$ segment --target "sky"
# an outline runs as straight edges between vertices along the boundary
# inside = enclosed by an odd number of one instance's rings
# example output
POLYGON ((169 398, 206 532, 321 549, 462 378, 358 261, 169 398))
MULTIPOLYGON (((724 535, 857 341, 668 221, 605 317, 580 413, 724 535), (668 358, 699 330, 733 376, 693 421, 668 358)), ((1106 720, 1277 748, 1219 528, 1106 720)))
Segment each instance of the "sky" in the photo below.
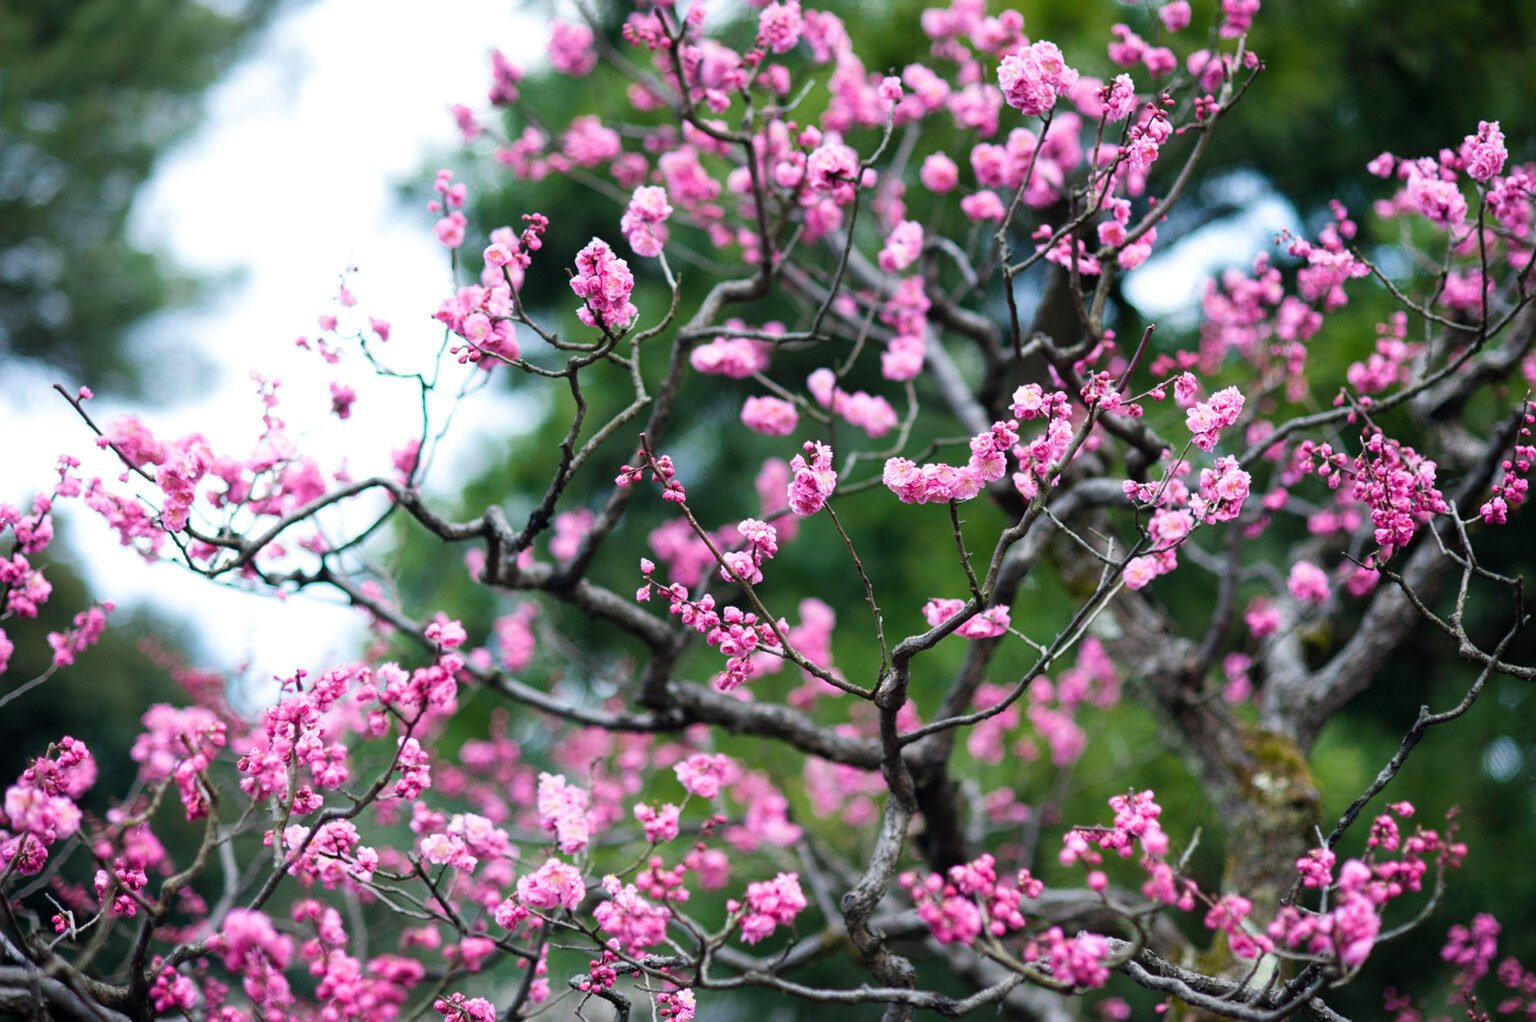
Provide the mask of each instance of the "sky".
MULTIPOLYGON (((345 459, 356 476, 388 470, 379 438, 409 435, 398 409, 415 398, 395 384, 359 385, 356 370, 344 377, 360 391, 351 422, 328 417, 331 371, 293 341, 315 332, 317 315, 333 311, 341 273, 350 266, 360 313, 388 319, 394 327, 387 354, 404 364, 425 365, 443 337, 429 315, 453 287, 447 257, 431 233, 431 158, 453 154, 460 142, 448 107, 459 101, 483 110, 492 46, 524 65, 538 61, 547 33, 542 15, 515 10, 508 0, 446 0, 432 4, 380 4, 366 0, 317 0, 287 9, 243 60, 209 93, 204 126, 165 159, 134 207, 133 232, 139 244, 160 248, 192 272, 227 281, 197 308, 158 316, 137 340, 156 352, 193 349, 214 368, 211 377, 180 381, 181 399, 156 407, 98 400, 90 409, 103 423, 131 411, 163 437, 202 432, 217 451, 249 452, 260 413, 250 372, 283 379, 281 411, 306 449, 326 465, 345 459), (413 188, 420 198, 402 203, 400 188, 413 188)), ((194 625, 196 662, 260 680, 299 669, 316 670, 354 654, 362 634, 353 612, 309 597, 303 611, 270 598, 219 588, 172 565, 145 565, 96 521, 81 517, 69 529, 69 539, 99 597, 126 605, 145 600, 194 625)), ((1258 251, 1296 215, 1271 193, 1254 195, 1242 216, 1208 226, 1128 277, 1127 292, 1151 316, 1188 315, 1203 277, 1238 251, 1258 251)), ((86 428, 50 389, 51 373, 20 370, 0 401, 0 430, 55 440, 16 449, 9 487, 50 478, 56 455, 90 448, 86 428)), ((479 454, 518 430, 528 411, 506 400, 480 402, 456 424, 435 479, 463 478, 479 454)), ((110 477, 118 470, 104 455, 86 470, 110 477)), ((26 492, 0 490, 0 499, 25 500, 26 492)))

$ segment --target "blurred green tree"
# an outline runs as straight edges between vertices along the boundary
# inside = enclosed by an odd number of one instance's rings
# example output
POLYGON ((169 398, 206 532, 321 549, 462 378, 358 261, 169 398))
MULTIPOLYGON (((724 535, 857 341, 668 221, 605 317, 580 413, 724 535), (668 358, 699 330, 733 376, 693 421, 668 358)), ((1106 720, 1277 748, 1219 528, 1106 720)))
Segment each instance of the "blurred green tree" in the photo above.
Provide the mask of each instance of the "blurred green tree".
POLYGON ((134 198, 168 148, 199 122, 204 94, 268 20, 281 0, 245 0, 215 4, 184 0, 9 0, 0 5, 0 356, 43 360, 98 390, 134 391, 144 378, 138 360, 124 342, 132 328, 152 312, 196 297, 196 281, 160 254, 135 247, 126 230, 134 198))

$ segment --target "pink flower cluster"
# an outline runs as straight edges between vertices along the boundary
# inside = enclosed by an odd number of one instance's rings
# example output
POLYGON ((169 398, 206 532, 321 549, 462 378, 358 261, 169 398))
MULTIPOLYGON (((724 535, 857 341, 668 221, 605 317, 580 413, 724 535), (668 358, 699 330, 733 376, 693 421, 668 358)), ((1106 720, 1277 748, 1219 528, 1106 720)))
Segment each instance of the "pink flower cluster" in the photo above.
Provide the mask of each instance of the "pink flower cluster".
POLYGON ((1411 541, 1421 522, 1433 514, 1449 513, 1449 508, 1436 484, 1437 463, 1423 457, 1410 448, 1376 430, 1362 436, 1362 451, 1353 461, 1353 496, 1369 508, 1376 542, 1381 549, 1381 558, 1386 559, 1411 541))
MULTIPOLYGON (((655 590, 667 595, 671 613, 679 617, 684 624, 705 635, 706 642, 727 657, 725 670, 713 680, 719 691, 732 691, 758 672, 753 655, 759 648, 778 649, 779 640, 772 625, 758 620, 756 614, 742 611, 734 606, 726 606, 722 612, 715 612, 716 601, 712 595, 706 594, 694 601, 686 588, 678 582, 664 587, 649 577, 656 569, 652 562, 642 559, 641 568, 647 577, 646 584, 637 591, 636 599, 647 602, 655 590)), ((780 629, 788 626, 780 622, 780 629)))
POLYGON ((739 578, 750 584, 755 585, 763 580, 761 565, 778 553, 777 531, 773 526, 759 520, 749 518, 741 521, 736 528, 746 549, 723 553, 720 575, 724 581, 732 581, 739 578))
MULTIPOLYGON (((1008 607, 999 605, 985 609, 972 616, 956 628, 954 634, 970 639, 994 638, 1006 634, 1010 624, 1010 615, 1008 607)), ((923 615, 930 627, 937 627, 961 612, 967 603, 961 599, 931 598, 923 606, 923 615)))
MULTIPOLYGON (((327 730, 321 718, 346 690, 351 677, 345 672, 327 672, 310 692, 300 691, 264 711, 261 728, 251 734, 248 747, 238 761, 242 790, 254 800, 274 796, 286 801, 297 801, 300 813, 316 810, 321 802, 307 784, 293 789, 290 782, 298 767, 308 767, 314 787, 334 790, 349 781, 348 747, 340 741, 327 741, 327 730)), ((302 681, 302 672, 291 679, 295 687, 302 681)))
MULTIPOLYGON (((519 879, 517 883, 517 897, 523 905, 535 910, 548 911, 560 908, 574 911, 585 897, 586 889, 580 870, 552 856, 542 864, 538 870, 519 879)), ((514 913, 509 908, 506 913, 498 911, 497 920, 500 925, 506 926, 502 919, 514 913)))
POLYGON ((1023 899, 1038 899, 1045 887, 1026 870, 1020 870, 1011 881, 999 883, 994 858, 988 853, 971 862, 951 867, 944 876, 936 873, 921 876, 907 871, 897 879, 916 905, 919 916, 940 943, 971 944, 984 932, 996 938, 1023 929, 1027 922, 1020 909, 1023 899))
POLYGON ((560 73, 574 77, 583 77, 589 74, 596 68, 598 57, 593 30, 586 25, 558 21, 553 26, 552 35, 547 48, 547 54, 551 66, 560 73))
MULTIPOLYGON (((779 926, 789 926, 808 903, 799 885, 797 873, 780 873, 771 881, 762 881, 748 884, 745 911, 741 923, 742 940, 749 944, 755 944, 768 936, 779 926)), ((727 904, 727 910, 733 914, 741 910, 742 906, 732 899, 727 904)))
POLYGON ((1524 504, 1529 492, 1529 474, 1536 461, 1536 445, 1531 444, 1532 426, 1536 421, 1533 405, 1528 401, 1522 411, 1524 420, 1519 429, 1512 459, 1505 459, 1501 464, 1502 475, 1493 486, 1489 499, 1478 510, 1485 524, 1505 524, 1510 510, 1524 504))
POLYGON ((878 262, 881 269, 889 273, 899 272, 908 268, 921 255, 924 239, 923 227, 915 221, 903 220, 891 232, 878 256, 878 262))
POLYGON ((1502 172, 1508 155, 1504 136, 1497 121, 1491 122, 1481 121, 1475 134, 1466 136, 1458 152, 1469 177, 1478 182, 1487 182, 1502 172))
MULTIPOLYGON (((658 455, 653 458, 643 451, 642 466, 647 462, 650 466, 652 482, 660 482, 663 486, 663 499, 675 503, 682 503, 686 501, 686 492, 684 486, 676 477, 676 470, 669 455, 658 455)), ((621 489, 640 482, 645 476, 646 468, 623 464, 615 480, 615 485, 621 489)))
POLYGON ((291 990, 283 973, 293 957, 293 940, 277 931, 269 917, 260 911, 234 907, 225 915, 220 930, 209 939, 210 950, 221 957, 225 969, 242 977, 243 989, 252 1002, 264 1011, 279 1014, 293 1001, 291 990))
POLYGON ((1059 48, 1053 43, 1042 40, 1002 58, 997 75, 1006 103, 1027 116, 1042 115, 1054 107, 1059 95, 1069 89, 1077 81, 1078 73, 1067 65, 1059 48))
POLYGON ((1446 942, 1441 951, 1441 959, 1454 965, 1458 970, 1456 985, 1465 988, 1474 984, 1486 974, 1497 951, 1497 941, 1501 928, 1496 918, 1485 913, 1475 915, 1469 926, 1454 925, 1449 928, 1446 942))
POLYGON ((829 141, 815 149, 806 160, 806 183, 815 191, 829 193, 833 200, 841 205, 852 201, 855 188, 860 179, 860 167, 857 153, 850 147, 838 141, 829 141))
POLYGON ((434 224, 434 231, 439 241, 447 248, 456 249, 464 242, 467 218, 462 211, 467 195, 466 186, 461 182, 456 184, 452 183, 453 173, 449 170, 444 169, 437 172, 434 189, 442 199, 430 200, 427 206, 429 212, 445 214, 434 224))
POLYGON ((1309 561, 1302 560, 1293 564, 1287 579, 1287 588, 1293 598, 1303 604, 1320 604, 1327 600, 1330 588, 1327 575, 1322 569, 1309 561))
POLYGON ((1296 905, 1283 906, 1266 932, 1275 943, 1333 960, 1343 972, 1355 970, 1367 959, 1381 931, 1381 913, 1388 903, 1408 893, 1423 891, 1424 879, 1432 866, 1443 868, 1459 866, 1467 848, 1438 832, 1420 827, 1406 839, 1401 834, 1395 817, 1407 818, 1415 812, 1411 803, 1395 803, 1373 821, 1365 858, 1347 860, 1339 870, 1337 880, 1331 876, 1335 858, 1327 849, 1315 849, 1295 864, 1306 888, 1327 891, 1327 911, 1311 911, 1296 905), (1383 853, 1398 853, 1396 858, 1382 858, 1383 853))
POLYGON ((541 826, 556 837, 557 845, 564 854, 578 854, 586 850, 590 836, 591 828, 587 813, 588 797, 586 790, 569 784, 563 775, 541 773, 539 778, 537 804, 541 826))
POLYGON ((637 255, 652 257, 659 256, 669 235, 665 223, 674 210, 668 201, 665 189, 657 186, 643 186, 635 189, 629 204, 621 219, 620 228, 626 239, 637 255))
POLYGON ((639 311, 629 300, 634 287, 634 279, 625 260, 616 256, 606 242, 595 238, 576 257, 577 272, 570 280, 571 290, 585 302, 578 311, 578 317, 585 325, 611 331, 622 331, 632 325, 639 311))
POLYGON ((796 47, 804 31, 805 25, 798 0, 774 0, 759 13, 757 45, 777 54, 787 53, 796 47))
POLYGON ((769 396, 751 396, 744 402, 740 415, 741 422, 753 431, 769 436, 786 436, 792 434, 798 426, 798 411, 792 402, 769 396))
POLYGON ((740 774, 740 769, 729 757, 722 754, 710 754, 700 753, 689 757, 673 767, 679 781, 689 793, 711 801, 718 796, 723 786, 733 782, 740 774))
POLYGON ((634 884, 622 885, 616 876, 604 876, 603 887, 610 897, 594 909, 594 917, 600 929, 617 940, 619 949, 627 954, 634 954, 661 943, 666 939, 666 930, 670 917, 668 908, 647 902, 634 884))
POLYGON ((227 744, 227 725, 208 709, 197 706, 179 709, 166 704, 154 704, 140 719, 146 731, 137 737, 130 754, 133 760, 141 764, 140 775, 147 783, 154 783, 174 776, 188 820, 202 818, 209 810, 208 790, 202 777, 220 748, 227 744))
POLYGON ((1244 399, 1237 387, 1229 387, 1214 393, 1209 401, 1197 403, 1186 411, 1186 425, 1192 435, 1195 446, 1204 451, 1212 450, 1219 438, 1220 430, 1235 424, 1244 407, 1244 399))
POLYGON ((279 846, 288 857, 288 874, 298 877, 301 886, 310 887, 318 880, 327 891, 340 887, 354 891, 365 889, 379 865, 379 856, 374 848, 361 844, 361 835, 350 820, 333 820, 324 824, 311 836, 311 829, 300 825, 290 825, 279 836, 271 832, 266 835, 269 843, 280 842, 279 846))
POLYGON ((47 847, 76 833, 81 823, 81 812, 75 801, 94 784, 97 774, 96 763, 84 743, 66 736, 50 749, 48 755, 35 760, 5 792, 3 805, 6 829, 0 831, 0 871, 12 868, 25 875, 33 875, 41 870, 47 858, 47 847))
POLYGON ((882 377, 897 382, 914 379, 921 371, 925 355, 928 326, 927 316, 932 304, 924 292, 921 276, 908 276, 899 282, 880 313, 881 320, 892 328, 892 336, 881 359, 882 377))
MULTIPOLYGON (((690 354, 690 363, 695 370, 706 375, 722 375, 735 379, 745 379, 769 368, 772 346, 767 342, 753 339, 727 336, 717 338, 694 349, 690 354)), ((739 321, 732 321, 728 326, 741 325, 739 321)))
POLYGON ((1007 472, 1007 454, 1019 440, 1017 420, 996 421, 990 430, 976 435, 970 442, 971 455, 966 465, 958 468, 947 464, 933 463, 918 466, 908 459, 896 457, 886 461, 881 480, 903 503, 936 503, 971 500, 989 483, 1002 478, 1007 472))
POLYGON ((832 369, 822 368, 812 372, 807 382, 808 389, 819 404, 863 431, 872 438, 883 436, 897 425, 898 419, 896 412, 885 398, 861 390, 850 394, 836 385, 836 375, 832 369))
POLYGON ((833 453, 830 447, 817 441, 807 441, 803 446, 804 451, 812 456, 809 461, 798 453, 791 460, 790 466, 793 474, 788 490, 789 507, 794 514, 804 517, 814 514, 822 508, 837 486, 837 473, 832 462, 833 453))
MULTIPOLYGON (((1124 578, 1128 588, 1141 589, 1157 577, 1175 570, 1178 564, 1177 551, 1197 525, 1236 520, 1250 492, 1251 478, 1234 456, 1223 456, 1199 474, 1198 492, 1192 494, 1183 480, 1191 471, 1191 465, 1181 458, 1174 459, 1161 480, 1139 483, 1129 480, 1122 484, 1123 491, 1134 504, 1154 510, 1146 532, 1155 548, 1150 552, 1133 558, 1125 565, 1124 578)), ((1189 382, 1176 381, 1176 389, 1194 391, 1193 377, 1185 374, 1189 382)))

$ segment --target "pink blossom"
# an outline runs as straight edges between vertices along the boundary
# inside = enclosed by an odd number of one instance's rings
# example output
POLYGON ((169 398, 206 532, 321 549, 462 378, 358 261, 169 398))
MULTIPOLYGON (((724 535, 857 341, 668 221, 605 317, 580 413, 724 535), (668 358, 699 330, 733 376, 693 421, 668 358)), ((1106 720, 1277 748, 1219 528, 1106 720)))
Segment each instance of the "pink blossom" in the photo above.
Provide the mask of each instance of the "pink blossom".
POLYGON ((535 641, 531 625, 533 619, 539 613, 539 604, 532 602, 522 604, 512 613, 498 618, 492 627, 497 652, 504 670, 515 673, 529 666, 535 649, 535 641))
POLYGON ((1108 44, 1108 56, 1113 63, 1123 67, 1133 67, 1140 62, 1146 47, 1145 41, 1125 24, 1119 22, 1111 27, 1116 40, 1108 44))
POLYGON ((349 418, 351 414, 351 408, 357 398, 356 392, 350 386, 334 381, 330 383, 331 403, 331 411, 340 419, 344 420, 349 418))
POLYGON ((654 186, 643 186, 635 189, 629 204, 621 220, 621 229, 631 247, 638 255, 652 257, 659 255, 667 239, 668 233, 664 223, 672 214, 674 208, 668 203, 665 189, 654 186))
POLYGON ((597 63, 597 54, 594 35, 591 29, 583 24, 573 24, 557 21, 554 25, 551 39, 548 45, 547 53, 551 66, 558 72, 575 77, 583 77, 591 73, 597 63))
POLYGON ((1303 603, 1321 603, 1327 599, 1329 591, 1328 577, 1322 569, 1309 561, 1301 560, 1292 565, 1287 581, 1287 588, 1295 599, 1303 603))
POLYGON ((807 907, 807 900, 799 885, 797 873, 780 873, 771 881, 754 882, 748 886, 746 898, 747 911, 742 921, 742 938, 748 944, 756 943, 770 934, 778 926, 790 926, 796 916, 807 907))
POLYGON ((481 997, 467 997, 462 993, 455 993, 447 998, 437 998, 433 1003, 433 1009, 444 1017, 445 1021, 451 1019, 455 1022, 496 1022, 497 1010, 493 1002, 481 997))
POLYGON ((1449 229, 1459 227, 1465 222, 1468 211, 1466 200, 1456 182, 1440 177, 1437 171, 1419 172, 1410 173, 1407 188, 1408 198, 1421 215, 1438 226, 1449 229))
POLYGON ((1504 136, 1497 121, 1492 122, 1480 121, 1476 133, 1466 137, 1460 148, 1460 155, 1469 176, 1479 182, 1487 181, 1500 173, 1503 169, 1507 156, 1504 136))
POLYGON ((570 280, 571 290, 585 302, 578 311, 578 317, 585 325, 612 330, 624 330, 632 324, 639 311, 628 301, 635 283, 626 261, 616 256, 605 242, 595 238, 576 257, 577 273, 570 280))
POLYGON ((580 872, 574 867, 552 856, 536 872, 521 877, 516 884, 518 898, 529 908, 546 911, 561 908, 574 911, 585 897, 586 889, 580 872))
POLYGON ((623 951, 631 954, 664 942, 670 914, 665 907, 652 904, 643 898, 634 884, 622 885, 616 877, 609 875, 604 878, 603 885, 610 897, 594 909, 594 918, 601 929, 615 938, 623 951))
POLYGON ((1224 18, 1218 34, 1223 38, 1237 38, 1249 31, 1253 19, 1260 7, 1260 0, 1221 0, 1221 8, 1224 18))
POLYGON ((511 63, 500 50, 492 50, 492 61, 493 85, 487 97, 492 104, 499 106, 509 105, 516 102, 519 97, 519 86, 523 76, 521 70, 511 63))
POLYGON ((591 829, 588 813, 588 793, 583 789, 569 784, 563 775, 540 773, 537 798, 540 822, 546 831, 555 834, 558 847, 566 854, 578 854, 586 849, 591 829))
POLYGON ((777 54, 787 53, 797 45, 804 30, 799 0, 775 0, 759 13, 757 43, 777 54))
POLYGON ((450 619, 440 611, 425 629, 425 636, 444 650, 458 649, 466 640, 467 634, 461 623, 456 620, 450 619))
POLYGON ((1137 590, 1143 588, 1161 573, 1161 566, 1159 561, 1154 557, 1142 555, 1134 558, 1127 563, 1122 576, 1128 589, 1137 590))
POLYGON ((1109 940, 1098 933, 1079 933, 1071 938, 1065 937, 1061 928, 1052 926, 1041 937, 1042 950, 1049 960, 1054 979, 1073 987, 1092 988, 1102 987, 1108 981, 1109 971, 1105 963, 1110 956, 1109 940))
POLYGON ((1172 0, 1158 9, 1158 16, 1166 30, 1170 32, 1178 32, 1190 24, 1192 11, 1188 0, 1172 0))
POLYGON ((1142 53, 1142 62, 1150 74, 1156 77, 1164 77, 1176 71, 1178 64, 1177 57, 1169 47, 1147 47, 1142 53))
POLYGON ((1027 116, 1044 114, 1054 106, 1059 94, 1071 86, 1078 76, 1077 72, 1066 65, 1060 49, 1053 43, 1041 40, 1013 54, 1004 57, 998 68, 998 80, 1007 103, 1027 116))
POLYGON ((793 403, 772 396, 752 396, 745 401, 740 414, 742 423, 756 432, 771 436, 785 436, 793 433, 798 423, 798 413, 793 403))
POLYGON ((454 211, 439 219, 434 225, 434 232, 441 243, 450 249, 457 248, 464 242, 467 219, 463 213, 454 211))
POLYGON ((1105 106, 1105 118, 1112 123, 1126 119, 1136 108, 1136 93, 1129 75, 1120 73, 1113 81, 1106 91, 1105 106))
POLYGON ((839 142, 829 142, 815 149, 808 158, 806 166, 807 182, 812 189, 823 192, 830 192, 839 203, 850 201, 860 173, 858 156, 852 148, 839 142))
POLYGON ((924 238, 922 226, 914 221, 904 220, 895 227, 887 238, 878 258, 880 268, 889 273, 900 272, 910 266, 921 254, 924 238))
POLYGON ((604 125, 599 117, 591 114, 575 117, 561 138, 561 157, 575 167, 595 167, 614 160, 621 155, 621 142, 618 132, 604 125))
POLYGON ((735 379, 743 379, 766 370, 770 364, 771 346, 765 341, 736 337, 719 337, 694 349, 690 354, 690 364, 696 371, 708 375, 723 375, 735 379))
POLYGON ((1470 926, 1454 925, 1449 928, 1446 942, 1441 951, 1441 959, 1458 967, 1458 984, 1465 988, 1469 987, 1486 974, 1497 952, 1497 941, 1501 928, 1495 917, 1486 913, 1478 913, 1473 919, 1470 926))
POLYGON ((960 205, 962 213, 972 221, 983 222, 1001 222, 1006 214, 1006 207, 999 196, 991 190, 982 190, 962 198, 960 205))
MULTIPOLYGON (((995 638, 1006 633, 1010 624, 1010 615, 1007 607, 998 605, 988 608, 970 618, 955 630, 955 634, 971 639, 995 638)), ((957 599, 932 598, 925 603, 922 612, 930 627, 937 627, 957 614, 965 607, 965 601, 957 599)))
POLYGON ((657 809, 640 802, 634 808, 633 813, 636 820, 642 825, 647 841, 654 843, 670 841, 678 836, 680 807, 669 802, 657 809))
POLYGON ((1195 445, 1203 450, 1211 450, 1219 438, 1219 431, 1236 422, 1244 406, 1243 394, 1235 387, 1228 387, 1214 394, 1208 402, 1198 402, 1186 412, 1186 426, 1193 435, 1195 445))
POLYGON ((699 753, 675 765, 674 772, 686 790, 705 799, 714 799, 719 793, 723 785, 730 782, 739 774, 739 770, 730 758, 722 754, 709 754, 699 753))
POLYGON ((813 456, 809 462, 801 455, 795 455, 791 461, 791 468, 794 474, 788 489, 790 509, 795 514, 804 517, 818 512, 836 487, 837 475, 832 463, 832 450, 826 444, 808 440, 804 445, 804 450, 813 456))
POLYGON ((924 159, 919 172, 919 178, 923 186, 932 192, 942 194, 953 190, 959 182, 959 169, 953 160, 943 152, 931 154, 924 159))

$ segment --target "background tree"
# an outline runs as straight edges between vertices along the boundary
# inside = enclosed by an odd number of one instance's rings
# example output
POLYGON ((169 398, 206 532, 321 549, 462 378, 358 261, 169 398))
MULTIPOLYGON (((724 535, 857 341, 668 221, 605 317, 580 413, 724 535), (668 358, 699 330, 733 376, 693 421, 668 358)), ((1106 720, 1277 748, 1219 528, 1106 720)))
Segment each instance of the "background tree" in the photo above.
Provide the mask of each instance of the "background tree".
MULTIPOLYGON (((1333 220, 1327 204, 1337 198, 1364 210, 1377 194, 1362 165, 1384 150, 1433 154, 1483 119, 1523 124, 1522 97, 1536 91, 1536 68, 1525 52, 1536 33, 1536 7, 1502 1, 1443 11, 1435 6, 1301 1, 1264 9, 1247 38, 1267 64, 1261 81, 1243 97, 1242 113, 1212 135, 1200 176, 1160 228, 1159 255, 1208 224, 1237 214, 1266 193, 1282 197, 1314 229, 1333 220)), ((1510 855, 1536 841, 1536 814, 1509 809, 1529 803, 1536 774, 1536 722, 1523 689, 1477 705, 1436 760, 1409 761, 1404 778, 1440 806, 1458 805, 1463 834, 1510 855)), ((1428 630, 1408 634, 1381 673, 1392 682, 1373 686, 1332 718, 1311 757, 1322 816, 1336 818, 1392 755, 1419 705, 1433 705, 1462 670, 1428 630)), ((482 234, 535 208, 572 228, 550 242, 549 259, 531 266, 525 301, 543 316, 575 320, 563 302, 565 270, 588 237, 603 235, 612 216, 593 193, 628 199, 598 173, 582 171, 508 183, 482 138, 469 214, 482 234)), ((1094 741, 1064 800, 1078 814, 1107 796, 1130 761, 1151 769, 1187 826, 1206 826, 1193 861, 1209 876, 1218 876, 1227 857, 1222 824, 1178 754, 1179 740, 1129 706, 1102 725, 1108 747, 1094 741)), ((750 492, 750 476, 769 448, 737 439, 726 447, 713 441, 739 411, 740 394, 705 378, 685 381, 682 402, 699 414, 687 448, 694 464, 717 484, 707 495, 750 492)), ((604 62, 574 91, 563 74, 531 73, 518 84, 524 99, 490 127, 495 136, 512 140, 525 130, 565 124, 580 113, 619 107, 630 78, 604 62)), ((1079 62, 1084 72, 1109 77, 1116 69, 1100 47, 1118 21, 1161 43, 1161 27, 1133 7, 1045 1, 1021 7, 1029 35, 1058 41, 1068 53, 1097 53, 1079 62)), ((501 499, 514 514, 534 507, 547 480, 524 451, 553 448, 569 423, 569 405, 557 399, 522 444, 466 490, 464 512, 501 499)), ((907 30, 929 5, 913 1, 845 19, 867 69, 897 71, 927 55, 929 40, 907 30)), ((1331 343, 1311 350, 1309 364, 1339 376, 1369 345, 1396 305, 1388 292, 1359 293, 1332 318, 1331 343)), ((1401 941, 1393 954, 1366 963, 1369 981, 1343 994, 1345 1011, 1368 1015, 1379 1007, 1372 991, 1411 984, 1439 961, 1440 935, 1429 931, 1401 941)), ((403 569, 413 597, 488 627, 496 608, 439 571, 435 546, 408 546, 403 569)), ((1494 897, 1536 912, 1536 878, 1473 870, 1444 894, 1445 918, 1468 918, 1494 897)), ((869 569, 881 588, 915 607, 927 597, 923 551, 944 538, 938 528, 882 555, 869 569)), ((710 283, 709 243, 696 236, 674 231, 673 255, 686 305, 701 298, 710 283)), ((858 595, 844 566, 831 559, 790 569, 802 591, 839 594, 842 605, 858 595)), ((1164 590, 1173 620, 1200 620, 1209 586, 1170 578, 1164 590)), ((1363 219, 1359 244, 1389 261, 1402 236, 1397 223, 1363 219)), ((1110 292, 1106 316, 1125 334, 1139 333, 1149 320, 1118 285, 1110 292)), ((895 508, 865 505, 860 516, 876 535, 909 534, 914 525, 895 508)), ((964 134, 929 121, 918 152, 949 151, 964 168, 964 134)), ((594 14, 598 37, 622 52, 623 5, 603 5, 594 14)), ((1514 536, 1495 538, 1493 561, 1522 575, 1532 567, 1514 536)), ((1022 597, 1034 614, 1061 601, 1071 581, 1059 578, 1022 597)), ((1190 344, 1190 332, 1160 320, 1150 350, 1171 353, 1190 344)), ((574 480, 566 500, 598 508, 605 479, 574 480)), ((760 301, 761 316, 791 321, 806 310, 781 299, 760 301)), ((782 351, 775 362, 791 380, 820 364, 782 351)), ((1536 939, 1511 931, 1504 946, 1524 958, 1536 954, 1536 939)), ((817 89, 796 108, 808 122, 825 108, 825 91, 817 89)), ((1036 318, 1075 330, 1074 311, 1057 305, 1036 318)), ((662 284, 652 263, 630 260, 641 283, 662 284)), ((1193 3, 1194 25, 1213 24, 1216 5, 1193 3)), ((873 386, 878 374, 854 368, 848 390, 873 386)), ((1309 656, 1328 647, 1327 629, 1308 633, 1309 656)), ((865 660, 877 652, 855 635, 839 634, 865 660)), ((1293 280, 1298 264, 1273 251, 1286 279, 1293 280)), ((1229 265, 1246 269, 1254 251, 1232 251, 1229 265)), ((1032 303, 1045 291, 1029 279, 1019 284, 1032 303)), ((611 412, 625 398, 593 388, 611 412)), ((943 435, 918 424, 916 436, 925 441, 943 435)), ((602 643, 603 628, 583 632, 585 642, 602 643)), ((1511 140, 1512 148, 1529 157, 1529 140, 1511 140)))

